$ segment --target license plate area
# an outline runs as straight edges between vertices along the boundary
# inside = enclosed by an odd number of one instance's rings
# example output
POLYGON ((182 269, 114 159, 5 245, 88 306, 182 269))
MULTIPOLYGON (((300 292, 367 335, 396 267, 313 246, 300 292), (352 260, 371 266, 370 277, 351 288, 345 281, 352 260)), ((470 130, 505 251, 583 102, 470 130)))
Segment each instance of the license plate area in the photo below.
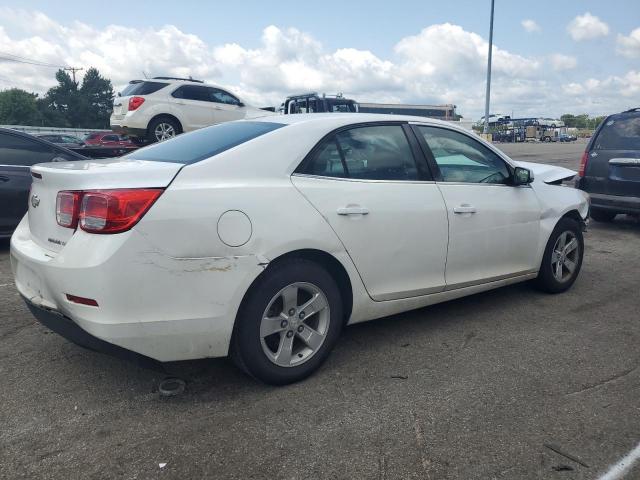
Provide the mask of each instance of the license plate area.
POLYGON ((610 180, 620 181, 635 182, 640 182, 640 165, 626 165, 610 164, 609 172, 609 176, 610 180))

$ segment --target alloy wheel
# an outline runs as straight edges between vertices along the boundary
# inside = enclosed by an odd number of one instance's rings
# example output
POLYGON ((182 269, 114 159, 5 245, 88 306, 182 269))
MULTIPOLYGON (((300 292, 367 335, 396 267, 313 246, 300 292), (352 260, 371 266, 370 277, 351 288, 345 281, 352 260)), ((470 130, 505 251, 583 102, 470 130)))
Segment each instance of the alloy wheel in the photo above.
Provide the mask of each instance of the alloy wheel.
POLYGON ((176 133, 175 128, 171 124, 167 123, 161 122, 156 127, 154 131, 155 136, 158 141, 163 141, 175 137, 176 133))
POLYGON ((260 326, 260 339, 263 351, 272 363, 282 367, 292 367, 305 363, 318 351, 324 342, 329 331, 330 315, 329 303, 324 293, 314 284, 303 282, 296 282, 285 287, 273 296, 263 314, 260 326))
POLYGON ((567 281, 573 276, 578 264, 580 246, 575 234, 571 231, 567 230, 558 236, 551 255, 551 265, 554 278, 559 282, 563 283, 567 281))

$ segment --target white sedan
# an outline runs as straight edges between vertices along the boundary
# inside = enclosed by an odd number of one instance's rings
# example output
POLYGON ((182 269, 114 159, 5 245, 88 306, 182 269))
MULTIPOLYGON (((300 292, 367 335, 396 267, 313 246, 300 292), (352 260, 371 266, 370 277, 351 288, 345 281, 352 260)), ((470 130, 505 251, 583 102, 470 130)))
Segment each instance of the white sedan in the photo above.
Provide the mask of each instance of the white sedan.
POLYGON ((583 258, 583 229, 590 205, 586 193, 559 185, 575 173, 563 168, 515 162, 477 136, 447 123, 416 117, 358 114, 309 114, 238 121, 205 128, 132 153, 120 159, 42 164, 32 167, 33 182, 28 212, 11 239, 11 259, 17 288, 36 317, 50 328, 89 348, 150 357, 161 362, 231 355, 243 370, 266 383, 283 384, 300 380, 318 368, 336 343, 342 327, 527 280, 550 292, 564 292, 577 278, 583 258))

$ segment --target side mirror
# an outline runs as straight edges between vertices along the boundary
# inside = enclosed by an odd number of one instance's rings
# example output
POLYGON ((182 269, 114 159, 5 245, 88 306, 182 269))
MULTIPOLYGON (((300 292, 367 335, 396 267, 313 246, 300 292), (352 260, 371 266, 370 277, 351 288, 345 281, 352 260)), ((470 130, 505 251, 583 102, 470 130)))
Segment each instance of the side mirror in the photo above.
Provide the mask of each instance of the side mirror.
POLYGON ((238 102, 237 105, 239 107, 243 107, 246 105, 242 102, 238 102))
POLYGON ((516 167, 514 171, 513 178, 513 184, 517 186, 530 184, 534 179, 533 173, 528 169, 521 167, 516 167))

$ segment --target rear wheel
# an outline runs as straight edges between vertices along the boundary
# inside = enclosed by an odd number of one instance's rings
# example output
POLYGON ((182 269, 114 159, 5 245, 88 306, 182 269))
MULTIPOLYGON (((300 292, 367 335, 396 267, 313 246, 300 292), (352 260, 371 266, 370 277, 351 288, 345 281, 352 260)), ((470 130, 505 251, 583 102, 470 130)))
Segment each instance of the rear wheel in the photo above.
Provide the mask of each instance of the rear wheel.
POLYGON ((601 210, 592 208, 590 212, 590 217, 596 221, 601 222, 610 222, 614 219, 617 214, 614 212, 606 210, 601 210))
POLYGON ((180 123, 174 119, 169 117, 159 117, 150 123, 147 130, 147 138, 149 142, 158 142, 170 139, 183 132, 180 123))
POLYGON ((325 360, 338 339, 343 324, 341 295, 335 282, 328 272, 316 263, 302 259, 295 259, 268 269, 249 292, 238 315, 231 347, 231 355, 237 366, 252 376, 268 384, 281 385, 302 380, 315 371, 325 360))
POLYGON ((569 218, 562 218, 555 227, 548 241, 543 257, 536 284, 541 290, 551 293, 558 293, 566 291, 573 285, 581 269, 584 249, 584 244, 581 226, 576 220, 569 218))

